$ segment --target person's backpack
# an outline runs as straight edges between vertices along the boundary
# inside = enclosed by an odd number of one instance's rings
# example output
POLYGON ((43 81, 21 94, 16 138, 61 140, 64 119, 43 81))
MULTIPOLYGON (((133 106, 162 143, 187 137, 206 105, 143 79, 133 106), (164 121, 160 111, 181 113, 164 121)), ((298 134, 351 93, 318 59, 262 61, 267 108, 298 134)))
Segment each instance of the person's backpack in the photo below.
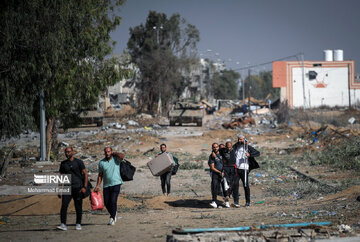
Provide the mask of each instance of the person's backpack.
POLYGON ((173 159, 175 163, 175 166, 172 168, 171 173, 172 175, 176 175, 177 171, 178 171, 179 165, 178 158, 177 158, 173 156, 173 159))
POLYGON ((128 161, 124 159, 121 161, 120 162, 120 174, 123 181, 129 181, 133 180, 133 177, 136 170, 136 167, 135 167, 128 161))

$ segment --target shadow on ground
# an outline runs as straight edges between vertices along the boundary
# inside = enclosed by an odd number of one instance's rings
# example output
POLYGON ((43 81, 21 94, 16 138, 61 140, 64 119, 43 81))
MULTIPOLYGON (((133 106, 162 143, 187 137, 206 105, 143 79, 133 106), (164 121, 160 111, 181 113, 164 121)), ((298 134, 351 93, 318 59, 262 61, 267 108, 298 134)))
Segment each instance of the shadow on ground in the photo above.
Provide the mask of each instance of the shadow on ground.
POLYGON ((210 205, 208 205, 212 202, 210 200, 206 200, 190 199, 180 199, 182 200, 170 201, 166 201, 164 202, 170 206, 175 207, 193 208, 210 208, 210 205))

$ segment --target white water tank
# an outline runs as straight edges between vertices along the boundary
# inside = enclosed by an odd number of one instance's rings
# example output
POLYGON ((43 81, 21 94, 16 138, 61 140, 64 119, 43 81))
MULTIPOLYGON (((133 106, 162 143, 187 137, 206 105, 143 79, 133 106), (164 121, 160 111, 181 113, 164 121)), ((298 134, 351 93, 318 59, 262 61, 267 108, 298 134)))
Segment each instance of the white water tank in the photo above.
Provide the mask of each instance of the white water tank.
POLYGON ((333 61, 333 51, 331 50, 324 50, 324 57, 325 61, 333 61))
POLYGON ((343 50, 339 49, 335 50, 334 51, 334 61, 342 61, 344 60, 343 55, 343 50))

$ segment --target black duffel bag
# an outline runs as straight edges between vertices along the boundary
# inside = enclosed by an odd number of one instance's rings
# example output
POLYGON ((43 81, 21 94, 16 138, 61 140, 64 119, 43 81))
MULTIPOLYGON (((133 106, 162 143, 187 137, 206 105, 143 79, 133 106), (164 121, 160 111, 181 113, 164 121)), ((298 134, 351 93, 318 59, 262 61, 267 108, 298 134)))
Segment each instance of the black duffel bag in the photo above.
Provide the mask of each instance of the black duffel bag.
POLYGON ((133 177, 136 170, 136 167, 135 167, 128 161, 124 159, 120 162, 120 174, 123 181, 129 181, 133 180, 133 177))
POLYGON ((81 195, 82 200, 83 199, 89 196, 91 192, 91 190, 93 187, 89 179, 88 181, 85 194, 80 191, 81 195))
MULTIPOLYGON (((89 196, 91 192, 91 190, 93 187, 91 183, 89 177, 88 180, 87 187, 85 188, 86 190, 85 194, 80 191, 80 197, 83 199, 89 196)), ((84 186, 85 182, 85 176, 82 172, 82 183, 84 186)))
POLYGON ((174 162, 175 162, 175 166, 172 168, 171 173, 172 175, 176 175, 177 172, 179 167, 179 163, 177 158, 173 156, 174 162))

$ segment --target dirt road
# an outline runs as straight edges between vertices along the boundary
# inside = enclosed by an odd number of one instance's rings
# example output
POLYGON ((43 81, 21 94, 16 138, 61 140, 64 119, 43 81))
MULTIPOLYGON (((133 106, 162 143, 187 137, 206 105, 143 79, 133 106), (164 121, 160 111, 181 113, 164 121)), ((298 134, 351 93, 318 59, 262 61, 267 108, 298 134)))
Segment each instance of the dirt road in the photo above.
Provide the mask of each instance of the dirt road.
MULTIPOLYGON (((209 205, 211 197, 210 188, 210 177, 207 170, 207 160, 212 142, 223 142, 227 139, 235 139, 240 130, 213 129, 208 124, 201 128, 192 126, 168 127, 157 134, 143 132, 123 133, 104 131, 80 139, 76 138, 63 139, 78 148, 78 156, 93 157, 98 160, 102 157, 102 150, 105 145, 113 146, 118 151, 125 151, 127 157, 137 168, 134 181, 127 182, 122 186, 118 204, 118 221, 115 226, 107 226, 109 216, 106 211, 98 212, 91 212, 88 200, 84 200, 83 231, 76 231, 74 226, 75 218, 73 204, 70 204, 68 220, 69 230, 65 232, 55 230, 59 223, 60 200, 55 196, 0 196, 0 241, 136 241, 165 241, 168 235, 172 235, 172 230, 179 228, 191 228, 257 226, 263 224, 278 224, 327 221, 333 222, 328 230, 337 230, 336 225, 349 224, 359 233, 360 223, 359 217, 360 203, 355 199, 359 194, 360 186, 356 185, 338 192, 314 196, 298 197, 289 186, 302 183, 302 179, 292 174, 278 174, 274 176, 264 169, 275 160, 281 163, 283 159, 277 150, 292 147, 297 143, 294 132, 284 133, 274 132, 248 135, 249 141, 263 153, 259 161, 261 168, 252 172, 250 177, 251 185, 251 207, 212 209, 209 205), (181 165, 178 174, 172 177, 172 191, 169 197, 161 196, 160 179, 152 176, 145 164, 158 152, 160 143, 166 143, 169 151, 179 156, 181 165), (282 195, 273 188, 288 190, 287 195, 282 195), (185 169, 185 163, 194 165, 185 169)), ((333 174, 331 169, 309 168, 307 163, 295 162, 298 169, 326 181, 333 174)), ((351 172, 338 172, 336 177, 345 179, 357 176, 351 172)), ((240 189, 240 204, 245 204, 242 187, 240 189)), ((90 172, 94 184, 97 176, 96 169, 90 172)), ((14 173, 19 166, 15 164, 8 169, 14 173)), ((293 159, 291 154, 284 159, 293 159)), ((92 164, 89 158, 88 167, 92 164)))

